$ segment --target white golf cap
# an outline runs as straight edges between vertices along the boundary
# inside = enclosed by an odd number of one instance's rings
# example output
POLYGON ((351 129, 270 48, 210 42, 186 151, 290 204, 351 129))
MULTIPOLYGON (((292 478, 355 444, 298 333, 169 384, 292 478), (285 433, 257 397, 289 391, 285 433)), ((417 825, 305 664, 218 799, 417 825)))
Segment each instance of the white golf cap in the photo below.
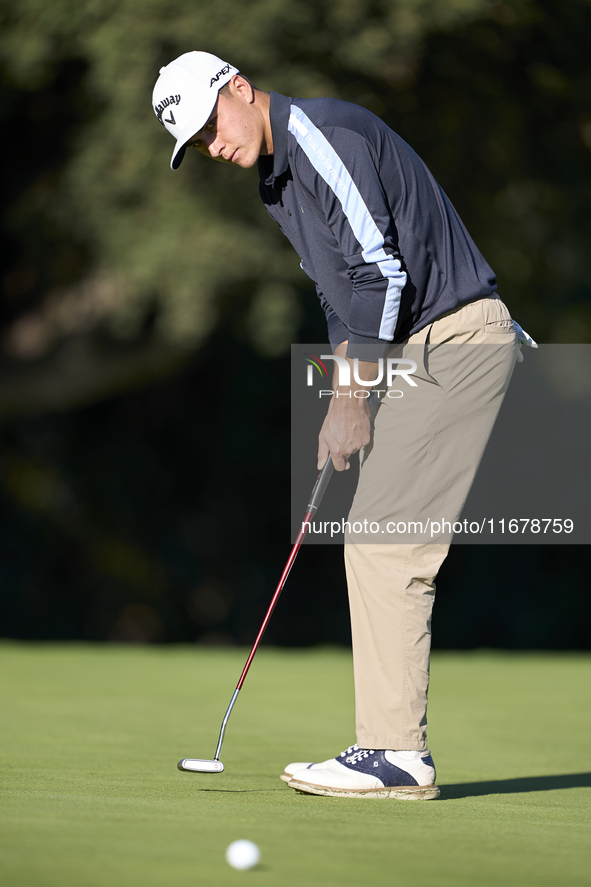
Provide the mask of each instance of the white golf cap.
POLYGON ((157 118, 173 136, 177 140, 171 159, 171 168, 176 171, 184 158, 186 142, 202 128, 207 121, 215 105, 219 91, 239 70, 208 52, 192 51, 182 55, 160 70, 160 74, 153 91, 152 104, 157 118))

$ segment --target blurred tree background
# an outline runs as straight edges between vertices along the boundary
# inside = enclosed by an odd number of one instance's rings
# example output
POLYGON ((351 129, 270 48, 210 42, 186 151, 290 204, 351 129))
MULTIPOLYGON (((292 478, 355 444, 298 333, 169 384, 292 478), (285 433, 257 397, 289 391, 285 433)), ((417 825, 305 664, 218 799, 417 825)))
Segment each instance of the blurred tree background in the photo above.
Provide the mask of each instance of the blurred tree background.
MULTIPOLYGON (((196 4, 173 0, 0 1, 0 115, 3 130, 0 343, 0 501, 4 520, 0 544, 0 635, 18 638, 245 643, 251 642, 289 551, 289 343, 326 340, 323 315, 295 254, 258 200, 256 170, 244 172, 190 156, 176 174, 168 169, 173 140, 156 121, 149 102, 159 68, 184 51, 204 48, 230 61, 259 86, 293 96, 329 95, 362 104, 382 117, 418 151, 446 190, 499 278, 499 290, 522 325, 540 342, 589 342, 591 334, 590 269, 591 123, 590 0, 447 0, 240 0, 196 4)), ((583 547, 512 548, 455 546, 442 570, 435 639, 438 646, 587 647, 590 626, 586 598, 587 550, 583 547)), ((348 621, 341 551, 313 546, 303 551, 267 636, 277 644, 348 642, 348 621)))

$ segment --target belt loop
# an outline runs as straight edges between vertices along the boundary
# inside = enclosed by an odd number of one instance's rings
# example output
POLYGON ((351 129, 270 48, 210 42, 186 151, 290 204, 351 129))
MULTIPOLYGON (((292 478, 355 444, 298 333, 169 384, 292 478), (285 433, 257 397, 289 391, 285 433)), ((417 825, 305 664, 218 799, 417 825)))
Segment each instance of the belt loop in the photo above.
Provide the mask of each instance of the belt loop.
POLYGON ((426 345, 429 344, 430 337, 430 333, 432 328, 432 322, 425 327, 410 337, 408 344, 426 345))
POLYGON ((413 353, 417 359, 417 362, 425 376, 429 379, 431 378, 429 373, 428 364, 428 346, 430 343, 430 335, 433 324, 432 322, 412 336, 407 341, 408 346, 423 346, 420 355, 420 360, 413 348, 413 353))

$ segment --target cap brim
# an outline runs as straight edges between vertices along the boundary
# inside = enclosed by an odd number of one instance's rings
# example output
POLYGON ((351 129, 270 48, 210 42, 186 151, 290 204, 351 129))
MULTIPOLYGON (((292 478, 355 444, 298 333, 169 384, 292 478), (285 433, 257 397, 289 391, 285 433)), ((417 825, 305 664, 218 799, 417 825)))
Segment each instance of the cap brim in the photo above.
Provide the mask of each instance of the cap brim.
POLYGON ((184 130, 182 134, 177 141, 172 155, 170 165, 172 170, 177 170, 180 166, 185 155, 187 143, 207 122, 216 104, 218 97, 218 92, 216 91, 213 97, 213 102, 205 107, 202 105, 199 111, 184 130))
POLYGON ((186 151, 186 143, 179 147, 175 147, 172 157, 170 166, 172 170, 177 170, 180 166, 184 158, 186 151))

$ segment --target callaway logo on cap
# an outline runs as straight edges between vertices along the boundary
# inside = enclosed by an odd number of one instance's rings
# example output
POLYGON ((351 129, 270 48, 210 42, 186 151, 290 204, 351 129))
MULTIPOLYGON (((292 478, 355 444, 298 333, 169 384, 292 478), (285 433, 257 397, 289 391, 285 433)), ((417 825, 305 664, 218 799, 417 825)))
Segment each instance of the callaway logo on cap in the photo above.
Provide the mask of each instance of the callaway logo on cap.
POLYGON ((154 111, 158 119, 177 141, 171 159, 171 168, 175 171, 180 165, 185 153, 185 146, 188 140, 205 125, 215 105, 219 91, 235 74, 239 73, 238 69, 209 53, 193 51, 182 55, 160 70, 160 75, 154 88, 152 100, 154 111))

